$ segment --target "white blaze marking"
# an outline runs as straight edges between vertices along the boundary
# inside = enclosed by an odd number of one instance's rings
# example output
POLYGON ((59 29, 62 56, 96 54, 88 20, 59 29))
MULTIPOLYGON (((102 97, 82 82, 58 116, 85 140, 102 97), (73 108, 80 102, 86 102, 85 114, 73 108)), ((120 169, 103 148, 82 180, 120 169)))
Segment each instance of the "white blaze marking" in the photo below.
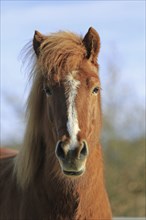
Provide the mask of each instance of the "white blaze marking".
POLYGON ((80 81, 74 79, 73 75, 71 74, 69 74, 66 78, 66 94, 67 98, 68 116, 67 127, 70 137, 70 146, 72 149, 76 147, 77 143, 77 135, 80 130, 78 123, 77 113, 75 103, 75 98, 77 94, 77 90, 80 84, 80 81))

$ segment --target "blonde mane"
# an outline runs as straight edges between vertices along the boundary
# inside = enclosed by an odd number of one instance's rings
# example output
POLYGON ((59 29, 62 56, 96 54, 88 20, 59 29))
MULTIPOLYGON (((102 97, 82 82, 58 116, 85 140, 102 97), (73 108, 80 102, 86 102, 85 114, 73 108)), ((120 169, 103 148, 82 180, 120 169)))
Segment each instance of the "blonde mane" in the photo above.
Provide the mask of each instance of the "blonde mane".
POLYGON ((52 34, 50 36, 46 37, 46 38, 40 47, 40 53, 38 63, 44 74, 45 73, 51 77, 55 75, 58 80, 71 71, 78 69, 81 63, 86 55, 86 50, 84 46, 83 45, 82 38, 70 32, 60 32, 52 34))
MULTIPOLYGON (((31 53, 34 59, 34 63, 30 69, 30 76, 33 79, 31 91, 28 99, 26 112, 27 118, 27 123, 26 130, 22 147, 18 155, 15 160, 14 175, 16 175, 17 181, 20 186, 24 188, 28 185, 35 175, 41 163, 41 151, 44 146, 43 139, 44 139, 41 127, 43 119, 43 111, 45 111, 45 102, 43 90, 43 86, 44 76, 47 76, 51 79, 56 79, 59 81, 64 75, 69 73, 70 71, 77 70, 85 57, 86 57, 86 50, 82 42, 82 38, 70 32, 59 32, 50 35, 46 37, 40 48, 40 54, 38 59, 36 59, 36 55, 32 47, 32 40, 30 49, 26 51, 26 56, 30 57, 31 53)), ((32 62, 32 60, 29 61, 32 62)))

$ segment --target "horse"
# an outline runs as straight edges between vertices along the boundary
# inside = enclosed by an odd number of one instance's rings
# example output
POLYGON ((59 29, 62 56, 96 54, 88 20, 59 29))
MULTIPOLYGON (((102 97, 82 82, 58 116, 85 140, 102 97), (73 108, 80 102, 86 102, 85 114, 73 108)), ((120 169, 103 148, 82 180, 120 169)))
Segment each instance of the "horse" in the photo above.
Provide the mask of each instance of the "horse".
POLYGON ((27 124, 22 146, 17 155, 13 155, 1 158, 0 163, 0 219, 5 220, 106 220, 113 219, 104 179, 104 168, 100 136, 102 124, 101 99, 101 85, 99 75, 98 55, 100 50, 100 39, 99 35, 94 28, 90 27, 84 37, 68 31, 61 31, 47 35, 44 35, 35 30, 34 36, 26 52, 27 56, 32 64, 29 75, 32 81, 31 89, 26 108, 27 124))

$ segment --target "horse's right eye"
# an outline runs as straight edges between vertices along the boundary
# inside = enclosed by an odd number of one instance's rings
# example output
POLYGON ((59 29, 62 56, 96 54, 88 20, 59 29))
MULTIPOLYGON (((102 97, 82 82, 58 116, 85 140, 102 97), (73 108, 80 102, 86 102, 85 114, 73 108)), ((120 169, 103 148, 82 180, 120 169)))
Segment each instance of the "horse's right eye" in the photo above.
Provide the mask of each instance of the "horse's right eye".
POLYGON ((44 88, 44 90, 47 96, 48 96, 52 95, 52 91, 49 87, 45 87, 47 88, 44 88))

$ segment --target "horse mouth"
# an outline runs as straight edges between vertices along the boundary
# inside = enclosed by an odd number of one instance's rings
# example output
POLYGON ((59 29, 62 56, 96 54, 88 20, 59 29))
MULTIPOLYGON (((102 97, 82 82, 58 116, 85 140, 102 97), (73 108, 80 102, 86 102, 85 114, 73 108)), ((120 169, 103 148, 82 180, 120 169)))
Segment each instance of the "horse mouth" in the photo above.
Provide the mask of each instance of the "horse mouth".
POLYGON ((84 170, 78 171, 67 171, 63 170, 63 173, 67 176, 81 176, 84 172, 84 170))

